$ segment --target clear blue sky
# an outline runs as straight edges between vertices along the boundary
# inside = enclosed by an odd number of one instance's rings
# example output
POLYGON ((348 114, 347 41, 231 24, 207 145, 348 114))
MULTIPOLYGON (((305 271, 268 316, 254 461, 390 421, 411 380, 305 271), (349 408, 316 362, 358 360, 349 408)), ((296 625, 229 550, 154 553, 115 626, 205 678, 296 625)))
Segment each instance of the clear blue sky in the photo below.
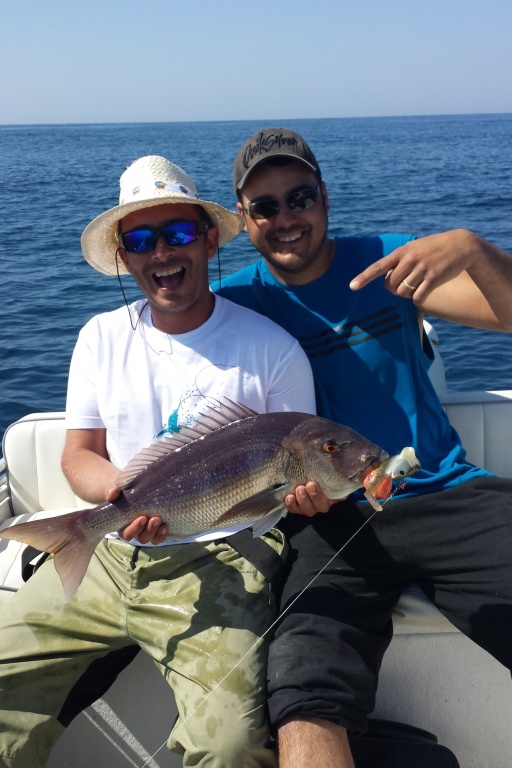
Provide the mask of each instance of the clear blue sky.
POLYGON ((0 124, 185 121, 436 114, 512 112, 512 0, 254 0, 57 0, 0 0, 0 124))

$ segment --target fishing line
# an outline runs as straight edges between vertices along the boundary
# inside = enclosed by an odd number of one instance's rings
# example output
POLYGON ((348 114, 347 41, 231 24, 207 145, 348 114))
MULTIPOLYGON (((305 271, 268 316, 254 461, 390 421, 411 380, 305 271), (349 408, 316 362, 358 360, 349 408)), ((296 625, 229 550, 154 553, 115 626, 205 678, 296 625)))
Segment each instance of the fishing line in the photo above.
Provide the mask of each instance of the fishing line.
POLYGON ((146 301, 141 310, 138 317, 135 327, 133 323, 129 306, 125 292, 123 287, 121 278, 119 270, 118 257, 118 253, 121 247, 118 247, 116 251, 115 258, 117 276, 123 297, 129 316, 130 323, 134 332, 136 330, 141 318, 143 312, 149 301, 146 301))
MULTIPOLYGON (((302 596, 311 586, 314 582, 339 555, 344 549, 360 532, 373 518, 377 514, 377 510, 375 510, 365 521, 350 537, 342 546, 316 574, 310 581, 296 596, 267 629, 246 652, 238 661, 235 665, 212 689, 189 715, 185 719, 181 725, 185 725, 188 721, 207 700, 214 694, 227 678, 231 675, 250 653, 252 653, 255 649, 280 620, 302 596)), ((140 768, 145 768, 167 743, 167 738, 162 744, 140 768)), ((406 486, 404 482, 394 490, 388 499, 382 502, 382 507, 399 490, 406 486)))
POLYGON ((221 268, 220 253, 220 249, 218 245, 217 246, 217 263, 218 275, 219 289, 222 287, 221 282, 221 268))

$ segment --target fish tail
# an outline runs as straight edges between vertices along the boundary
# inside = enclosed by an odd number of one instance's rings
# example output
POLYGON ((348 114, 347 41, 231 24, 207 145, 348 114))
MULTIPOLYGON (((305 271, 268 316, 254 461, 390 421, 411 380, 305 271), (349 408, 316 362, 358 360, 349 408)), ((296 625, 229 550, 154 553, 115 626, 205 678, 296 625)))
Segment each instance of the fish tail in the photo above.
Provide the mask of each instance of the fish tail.
POLYGON ((55 567, 60 577, 64 591, 64 597, 66 602, 71 598, 83 579, 93 553, 103 534, 93 538, 84 535, 78 524, 82 515, 88 514, 89 510, 83 510, 54 517, 14 524, 0 532, 0 538, 14 540, 30 545, 41 551, 45 551, 53 554, 55 567))

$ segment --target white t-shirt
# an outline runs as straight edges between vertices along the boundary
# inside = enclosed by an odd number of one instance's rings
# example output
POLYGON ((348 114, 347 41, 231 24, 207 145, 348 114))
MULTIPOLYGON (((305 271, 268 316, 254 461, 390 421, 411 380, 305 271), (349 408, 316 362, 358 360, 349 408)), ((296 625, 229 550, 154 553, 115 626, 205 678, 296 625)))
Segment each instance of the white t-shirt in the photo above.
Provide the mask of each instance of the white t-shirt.
MULTIPOLYGON (((125 307, 93 317, 80 332, 71 361, 66 409, 66 428, 71 429, 106 428, 108 454, 113 464, 121 468, 136 454, 160 435, 195 423, 197 416, 213 398, 227 397, 260 413, 283 411, 315 412, 314 386, 309 362, 298 342, 279 326, 259 314, 216 296, 214 312, 203 325, 187 333, 169 336, 153 327, 149 305, 141 299, 130 306, 133 330, 125 307)), ((218 531, 205 538, 219 538, 218 531)))

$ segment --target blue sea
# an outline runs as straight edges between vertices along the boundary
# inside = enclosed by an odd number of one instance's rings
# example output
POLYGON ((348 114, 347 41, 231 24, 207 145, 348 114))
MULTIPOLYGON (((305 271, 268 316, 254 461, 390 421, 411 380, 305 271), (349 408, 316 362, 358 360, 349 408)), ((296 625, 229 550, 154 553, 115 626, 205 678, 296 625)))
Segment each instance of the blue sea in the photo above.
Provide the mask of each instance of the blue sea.
MULTIPOLYGON (((0 126, 0 257, 2 285, 0 434, 14 420, 32 411, 64 410, 67 372, 72 349, 79 329, 93 314, 120 306, 122 299, 117 280, 97 273, 83 261, 80 248, 80 233, 95 216, 118 203, 118 177, 133 160, 145 154, 162 154, 183 167, 195 181, 201 196, 234 209, 235 199, 231 182, 232 163, 238 147, 255 129, 271 123, 296 129, 306 137, 318 158, 327 184, 332 209, 330 215, 331 234, 366 234, 389 231, 424 235, 456 227, 468 227, 506 250, 512 251, 512 114, 459 116, 184 123, 14 126, 0 126)), ((512 337, 433 321, 440 339, 439 349, 445 362, 448 389, 454 390, 512 388, 512 337)), ((244 232, 220 251, 224 276, 256 258, 244 232)), ((124 282, 130 300, 138 295, 127 277, 124 282)))

